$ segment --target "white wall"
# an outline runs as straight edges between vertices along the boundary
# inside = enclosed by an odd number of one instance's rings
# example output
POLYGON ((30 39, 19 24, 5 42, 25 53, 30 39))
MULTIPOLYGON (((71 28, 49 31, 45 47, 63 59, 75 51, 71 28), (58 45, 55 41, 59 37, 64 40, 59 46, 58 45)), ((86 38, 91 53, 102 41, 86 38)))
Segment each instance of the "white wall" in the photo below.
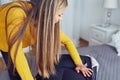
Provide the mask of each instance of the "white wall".
POLYGON ((62 22, 60 23, 62 23, 61 26, 62 31, 66 33, 70 38, 73 38, 72 34, 73 32, 72 28, 73 30, 73 26, 74 22, 73 24, 74 19, 73 21, 74 15, 74 0, 67 0, 69 1, 68 5, 69 5, 66 9, 65 13, 64 13, 62 22))
MULTIPOLYGON (((106 9, 103 8, 103 0, 84 0, 82 7, 85 8, 83 10, 83 14, 81 14, 82 17, 83 15, 82 20, 80 31, 80 34, 83 39, 89 40, 89 35, 90 31, 89 33, 90 25, 93 24, 100 23, 104 23, 105 21, 106 9)), ((112 11, 111 22, 112 24, 116 24, 120 25, 120 15, 119 17, 120 13, 120 7, 117 9, 112 11)), ((119 4, 120 6, 120 3, 119 4)))
POLYGON ((74 42, 76 44, 78 43, 78 39, 81 37, 87 40, 89 39, 89 35, 88 34, 90 25, 94 23, 102 23, 103 21, 104 15, 103 11, 104 13, 104 9, 102 7, 103 0, 68 0, 69 4, 66 12, 63 19, 62 25, 62 29, 67 35, 71 37, 71 38, 74 42))
POLYGON ((82 17, 82 21, 80 31, 81 37, 84 39, 89 40, 89 33, 90 25, 96 23, 103 23, 104 13, 103 14, 104 10, 102 7, 102 5, 103 1, 101 0, 84 0, 83 4, 85 4, 81 7, 83 7, 83 14, 80 16, 84 16, 82 17))
POLYGON ((73 40, 75 44, 78 44, 78 39, 81 37, 87 40, 89 39, 89 35, 88 34, 90 25, 94 23, 102 23, 103 21, 104 15, 103 11, 104 13, 104 8, 103 10, 102 5, 103 1, 101 0, 68 0, 69 4, 67 10, 64 15, 62 25, 62 30, 73 40))
POLYGON ((117 9, 113 11, 112 10, 111 22, 111 23, 115 24, 120 25, 120 6, 119 9, 117 9))
POLYGON ((73 21, 74 19, 73 24, 73 41, 77 47, 79 42, 80 41, 78 41, 80 37, 80 28, 82 21, 82 16, 81 15, 83 14, 83 10, 82 6, 83 4, 81 3, 85 0, 74 0, 74 16, 73 21))
MULTIPOLYGON (((68 0, 69 4, 66 12, 64 16, 64 18, 62 24, 62 30, 73 40, 75 44, 79 42, 78 41, 79 37, 81 37, 86 40, 89 40, 90 26, 92 24, 104 23, 105 21, 105 15, 106 9, 103 8, 103 0, 68 0)), ((116 24, 120 25, 120 8, 117 9, 112 11, 111 22, 112 24, 116 24)), ((120 0, 118 1, 120 2, 120 0)), ((120 5, 120 3, 118 4, 120 5)))
POLYGON ((79 36, 80 38, 80 21, 81 23, 80 19, 81 5, 80 6, 81 2, 80 0, 68 0, 68 4, 67 11, 66 9, 64 16, 63 17, 62 24, 62 28, 61 26, 62 31, 66 33, 71 39, 75 44, 77 47, 79 36))

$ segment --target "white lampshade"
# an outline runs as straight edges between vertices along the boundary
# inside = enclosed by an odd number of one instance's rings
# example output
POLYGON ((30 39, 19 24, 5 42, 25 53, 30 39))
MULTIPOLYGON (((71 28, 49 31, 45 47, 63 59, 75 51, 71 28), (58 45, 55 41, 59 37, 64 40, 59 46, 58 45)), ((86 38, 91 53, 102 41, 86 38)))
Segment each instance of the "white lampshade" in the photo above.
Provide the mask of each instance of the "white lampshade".
POLYGON ((118 0, 104 0, 104 8, 110 8, 111 9, 118 8, 118 0))

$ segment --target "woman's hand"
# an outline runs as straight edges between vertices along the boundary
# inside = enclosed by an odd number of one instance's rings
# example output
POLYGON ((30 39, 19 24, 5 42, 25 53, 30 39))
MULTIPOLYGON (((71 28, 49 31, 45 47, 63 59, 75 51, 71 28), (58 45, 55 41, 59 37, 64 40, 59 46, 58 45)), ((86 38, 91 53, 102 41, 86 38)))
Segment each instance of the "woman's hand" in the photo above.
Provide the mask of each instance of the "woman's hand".
POLYGON ((78 73, 81 71, 85 77, 90 77, 92 74, 93 70, 89 68, 88 68, 82 64, 78 64, 78 66, 77 64, 75 69, 77 72, 78 73))

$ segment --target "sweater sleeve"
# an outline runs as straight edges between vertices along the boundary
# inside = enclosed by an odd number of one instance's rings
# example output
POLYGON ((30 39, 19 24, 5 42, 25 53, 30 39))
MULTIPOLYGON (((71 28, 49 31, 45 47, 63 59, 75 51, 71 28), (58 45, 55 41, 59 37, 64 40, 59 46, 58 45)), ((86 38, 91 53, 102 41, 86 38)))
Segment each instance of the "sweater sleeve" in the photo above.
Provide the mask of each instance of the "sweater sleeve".
POLYGON ((71 57, 75 64, 83 63, 82 62, 82 61, 76 48, 74 45, 74 44, 69 37, 62 32, 60 34, 61 39, 61 43, 63 43, 68 51, 71 57))
MULTIPOLYGON (((10 10, 7 17, 7 21, 8 27, 7 26, 8 32, 8 36, 10 40, 13 38, 13 37, 22 26, 21 26, 23 23, 26 17, 25 13, 22 9, 18 8, 14 8, 10 10)), ((22 41, 18 47, 18 49, 16 57, 15 67, 22 80, 34 80, 30 70, 29 67, 28 63, 23 51, 22 46, 22 41)), ((17 41, 13 44, 10 54, 12 61, 14 61, 14 57, 15 59, 14 55, 18 41, 17 41)))

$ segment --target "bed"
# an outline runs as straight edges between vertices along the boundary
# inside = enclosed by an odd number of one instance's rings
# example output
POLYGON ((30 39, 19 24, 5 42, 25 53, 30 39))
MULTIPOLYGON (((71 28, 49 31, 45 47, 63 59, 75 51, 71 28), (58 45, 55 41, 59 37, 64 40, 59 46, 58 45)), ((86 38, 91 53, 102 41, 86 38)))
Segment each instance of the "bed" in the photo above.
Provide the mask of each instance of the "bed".
MULTIPOLYGON (((120 67, 119 69, 120 63, 120 57, 117 56, 117 53, 115 48, 111 46, 104 44, 105 45, 90 46, 88 47, 78 48, 78 51, 80 54, 81 55, 91 56, 95 58, 99 64, 99 68, 96 78, 96 80, 119 80, 120 78, 119 73, 120 75, 120 67)), ((7 75, 8 75, 7 71, 3 71, 0 75, 0 80, 9 80, 7 75)), ((34 55, 33 57, 27 56, 29 64, 32 62, 34 65, 34 55)), ((36 66, 33 65, 31 66, 30 66, 32 73, 35 75, 37 71, 34 67, 36 66)), ((62 54, 68 54, 68 53, 65 49, 64 51, 63 49, 62 54)))
POLYGON ((120 78, 119 73, 120 75, 120 66, 119 68, 120 64, 120 56, 119 58, 118 53, 115 47, 111 46, 107 44, 103 44, 103 45, 92 46, 81 48, 78 49, 79 53, 82 55, 88 55, 92 56, 97 60, 99 64, 99 68, 96 78, 96 80, 119 80, 120 78))

